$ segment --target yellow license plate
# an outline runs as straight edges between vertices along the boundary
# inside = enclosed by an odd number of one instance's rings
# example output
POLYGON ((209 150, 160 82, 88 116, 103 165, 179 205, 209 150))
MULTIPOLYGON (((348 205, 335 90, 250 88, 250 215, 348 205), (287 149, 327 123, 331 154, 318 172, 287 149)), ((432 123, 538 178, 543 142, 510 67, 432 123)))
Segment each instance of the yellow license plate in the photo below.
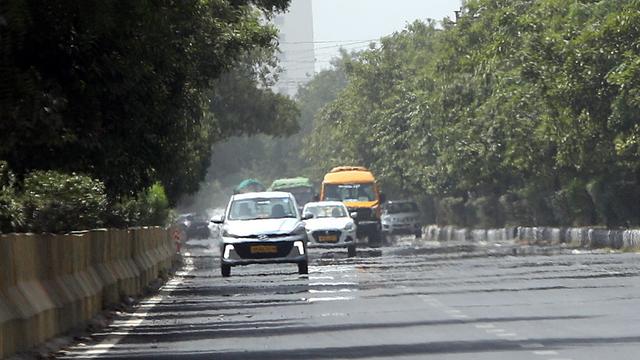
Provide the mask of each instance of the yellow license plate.
POLYGON ((273 245, 252 245, 250 249, 252 254, 274 254, 278 252, 277 246, 273 245))
POLYGON ((321 242, 333 242, 337 241, 337 236, 335 235, 329 235, 325 236, 319 236, 318 241, 321 242))

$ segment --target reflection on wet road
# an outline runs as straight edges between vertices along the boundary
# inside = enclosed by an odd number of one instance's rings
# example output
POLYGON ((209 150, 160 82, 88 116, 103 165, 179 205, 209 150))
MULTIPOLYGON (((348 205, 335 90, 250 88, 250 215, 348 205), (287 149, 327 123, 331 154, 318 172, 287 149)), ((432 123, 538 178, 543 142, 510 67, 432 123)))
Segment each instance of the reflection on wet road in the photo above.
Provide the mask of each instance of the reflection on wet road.
POLYGON ((312 253, 309 276, 298 276, 296 265, 253 266, 234 269, 230 279, 220 278, 215 244, 207 242, 192 245, 185 259, 185 268, 163 288, 158 296, 146 300, 132 313, 124 313, 104 332, 93 334, 91 342, 74 345, 65 351, 61 358, 236 359, 353 359, 376 358, 423 359, 637 359, 640 349, 640 312, 636 310, 640 296, 640 255, 564 250, 556 248, 522 248, 509 243, 478 246, 467 244, 417 244, 401 240, 395 245, 378 249, 359 249, 358 257, 349 259, 344 252, 318 251, 312 253))

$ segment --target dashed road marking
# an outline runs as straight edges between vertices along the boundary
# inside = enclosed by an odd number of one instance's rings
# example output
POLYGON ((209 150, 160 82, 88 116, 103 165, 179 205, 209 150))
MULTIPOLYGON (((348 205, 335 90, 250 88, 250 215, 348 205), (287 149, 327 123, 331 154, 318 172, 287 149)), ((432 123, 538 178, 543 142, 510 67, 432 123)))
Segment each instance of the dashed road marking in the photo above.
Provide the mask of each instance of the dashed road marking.
POLYGON ((474 326, 479 329, 486 329, 495 328, 495 325, 493 324, 475 324, 474 326))
POLYGON ((541 356, 546 356, 555 355, 559 354, 555 351, 551 350, 542 350, 540 351, 533 351, 533 354, 541 356))

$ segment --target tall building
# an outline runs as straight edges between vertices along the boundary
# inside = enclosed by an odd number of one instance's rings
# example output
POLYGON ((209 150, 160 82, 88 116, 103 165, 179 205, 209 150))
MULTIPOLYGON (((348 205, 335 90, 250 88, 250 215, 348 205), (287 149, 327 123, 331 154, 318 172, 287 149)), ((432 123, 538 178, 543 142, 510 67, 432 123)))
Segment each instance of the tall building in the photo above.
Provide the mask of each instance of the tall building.
POLYGON ((288 13, 277 16, 274 20, 275 25, 280 29, 279 41, 280 43, 280 65, 283 69, 278 81, 274 87, 276 92, 293 96, 296 94, 298 86, 304 84, 312 78, 315 72, 315 59, 312 4, 312 0, 292 0, 288 13))

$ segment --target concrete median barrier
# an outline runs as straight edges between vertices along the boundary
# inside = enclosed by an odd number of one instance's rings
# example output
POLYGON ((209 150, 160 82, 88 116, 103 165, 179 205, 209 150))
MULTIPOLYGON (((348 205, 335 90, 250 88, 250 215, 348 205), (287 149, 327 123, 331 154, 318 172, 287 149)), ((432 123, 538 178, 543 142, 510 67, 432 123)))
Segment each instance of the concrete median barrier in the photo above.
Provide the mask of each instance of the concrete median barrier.
POLYGON ((0 236, 0 358, 4 358, 37 345, 55 336, 84 325, 101 311, 118 302, 125 296, 140 296, 148 285, 169 272, 175 258, 174 245, 166 229, 158 228, 137 228, 128 230, 102 229, 61 235, 9 234, 0 236))
POLYGON ((493 242, 514 240, 517 235, 517 228, 512 227, 495 229, 475 229, 459 228, 451 226, 440 227, 435 225, 428 225, 423 230, 423 239, 429 241, 449 242, 450 241, 462 242, 466 241, 471 242, 493 242))
POLYGON ((640 230, 628 230, 616 229, 612 230, 597 228, 563 228, 541 227, 525 227, 493 229, 468 229, 449 226, 441 227, 431 225, 425 227, 423 231, 423 239, 429 241, 437 241, 444 242, 448 241, 495 242, 515 240, 519 242, 534 245, 557 245, 564 244, 571 247, 594 248, 630 249, 640 247, 640 230))

